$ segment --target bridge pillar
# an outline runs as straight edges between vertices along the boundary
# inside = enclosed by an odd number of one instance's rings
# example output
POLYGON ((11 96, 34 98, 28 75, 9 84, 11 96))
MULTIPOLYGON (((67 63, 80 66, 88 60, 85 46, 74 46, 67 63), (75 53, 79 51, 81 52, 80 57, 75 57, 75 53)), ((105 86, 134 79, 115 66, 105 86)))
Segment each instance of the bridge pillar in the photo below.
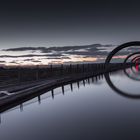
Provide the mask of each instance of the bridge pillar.
POLYGON ((63 96, 65 92, 64 89, 64 85, 62 85, 62 90, 63 96))
POLYGON ((51 90, 52 98, 53 100, 54 98, 54 89, 51 90))
POLYGON ((83 80, 83 84, 85 87, 85 80, 83 80))
POLYGON ((72 92, 73 90, 73 84, 72 83, 70 84, 71 90, 72 92))
POLYGON ((38 103, 41 104, 41 96, 39 94, 38 99, 38 103))
POLYGON ((23 104, 21 102, 20 106, 20 110, 22 113, 23 109, 23 104))
POLYGON ((79 88, 79 82, 78 80, 77 84, 78 90, 79 88))

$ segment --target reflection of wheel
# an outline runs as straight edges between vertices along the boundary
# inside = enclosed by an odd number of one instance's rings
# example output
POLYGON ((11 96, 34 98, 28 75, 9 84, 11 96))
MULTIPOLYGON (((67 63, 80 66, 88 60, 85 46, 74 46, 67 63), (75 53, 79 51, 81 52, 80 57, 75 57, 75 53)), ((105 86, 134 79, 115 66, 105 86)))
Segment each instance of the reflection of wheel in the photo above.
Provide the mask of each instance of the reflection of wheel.
MULTIPOLYGON (((125 64, 127 64, 128 58, 129 60, 132 56, 131 62, 130 60, 131 65, 131 69, 130 67, 131 73, 132 75, 129 74, 127 70, 128 69, 124 69, 124 72, 127 76, 128 77, 131 79, 135 80, 140 81, 140 72, 139 68, 140 60, 140 52, 134 52, 136 53, 129 54, 125 59, 123 63, 124 64, 124 68, 125 68, 125 64), (136 56, 137 55, 139 56, 136 56)), ((110 63, 113 57, 116 54, 120 51, 125 48, 136 46, 140 46, 140 41, 136 41, 134 42, 129 42, 121 45, 116 48, 111 52, 110 53, 107 58, 105 62, 105 65, 108 66, 109 66, 110 63)), ((136 94, 128 93, 124 91, 121 90, 114 85, 110 78, 110 77, 109 73, 106 73, 105 76, 106 81, 111 88, 119 94, 123 96, 135 99, 140 99, 140 95, 136 94)))
POLYGON ((117 93, 125 97, 126 97, 134 99, 140 99, 140 95, 136 94, 128 93, 121 90, 114 85, 110 78, 110 77, 109 73, 106 73, 105 76, 106 81, 111 88, 112 89, 117 93))

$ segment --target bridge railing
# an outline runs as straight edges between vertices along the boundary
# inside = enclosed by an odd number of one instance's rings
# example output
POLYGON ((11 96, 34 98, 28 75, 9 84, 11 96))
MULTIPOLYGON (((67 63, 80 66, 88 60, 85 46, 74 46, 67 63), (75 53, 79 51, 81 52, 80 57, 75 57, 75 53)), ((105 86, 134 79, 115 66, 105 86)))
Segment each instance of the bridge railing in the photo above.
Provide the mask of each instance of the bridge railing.
POLYGON ((103 63, 89 63, 87 64, 69 64, 53 65, 49 65, 45 67, 40 67, 38 66, 29 68, 25 67, 9 68, 0 68, 0 84, 4 82, 17 81, 31 81, 50 78, 54 77, 58 77, 63 76, 70 75, 83 74, 89 73, 94 74, 101 72, 105 72, 107 69, 108 66, 108 69, 120 69, 124 67, 131 67, 129 66, 133 64, 125 64, 125 66, 121 63, 113 63, 107 66, 103 63))

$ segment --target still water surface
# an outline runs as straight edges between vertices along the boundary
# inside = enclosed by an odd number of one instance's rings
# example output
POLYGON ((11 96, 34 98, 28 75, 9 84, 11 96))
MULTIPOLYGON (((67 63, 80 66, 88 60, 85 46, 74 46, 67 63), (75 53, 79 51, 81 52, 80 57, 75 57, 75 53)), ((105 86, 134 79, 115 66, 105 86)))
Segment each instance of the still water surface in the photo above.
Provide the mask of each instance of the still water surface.
MULTIPOLYGON (((63 95, 61 87, 54 89, 54 100, 51 95, 51 91, 50 91, 40 96, 41 100, 39 103, 37 97, 31 100, 24 103, 20 106, 11 109, 1 114, 0 135, 0 140, 79 140, 83 139, 96 140, 108 140, 135 139, 140 139, 140 100, 128 97, 122 96, 116 92, 109 86, 104 78, 99 78, 101 79, 92 81, 93 79, 86 80, 84 86, 83 81, 79 81, 79 89, 77 83, 73 83, 73 91, 69 85, 64 86, 65 91, 63 95)), ((115 85, 126 92, 134 93, 138 95, 140 90, 140 85, 139 81, 131 80, 121 71, 110 75, 111 80, 113 81, 115 85)))

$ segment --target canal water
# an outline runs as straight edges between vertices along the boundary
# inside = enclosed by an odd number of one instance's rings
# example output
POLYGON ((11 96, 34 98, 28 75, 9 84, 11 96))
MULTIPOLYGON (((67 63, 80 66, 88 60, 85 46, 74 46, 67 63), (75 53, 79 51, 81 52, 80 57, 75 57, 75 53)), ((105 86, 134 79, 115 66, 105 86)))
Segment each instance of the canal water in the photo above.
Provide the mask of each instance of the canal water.
POLYGON ((52 91, 42 94, 42 95, 8 110, 5 112, 1 113, 0 136, 0 140, 82 140, 80 139, 89 140, 115 140, 140 139, 140 97, 139 99, 140 85, 139 78, 136 72, 134 76, 128 69, 129 76, 122 71, 120 71, 103 76, 87 79, 83 81, 73 83, 72 85, 65 85, 62 91, 63 87, 59 87, 53 90, 54 97, 52 95, 52 91))

